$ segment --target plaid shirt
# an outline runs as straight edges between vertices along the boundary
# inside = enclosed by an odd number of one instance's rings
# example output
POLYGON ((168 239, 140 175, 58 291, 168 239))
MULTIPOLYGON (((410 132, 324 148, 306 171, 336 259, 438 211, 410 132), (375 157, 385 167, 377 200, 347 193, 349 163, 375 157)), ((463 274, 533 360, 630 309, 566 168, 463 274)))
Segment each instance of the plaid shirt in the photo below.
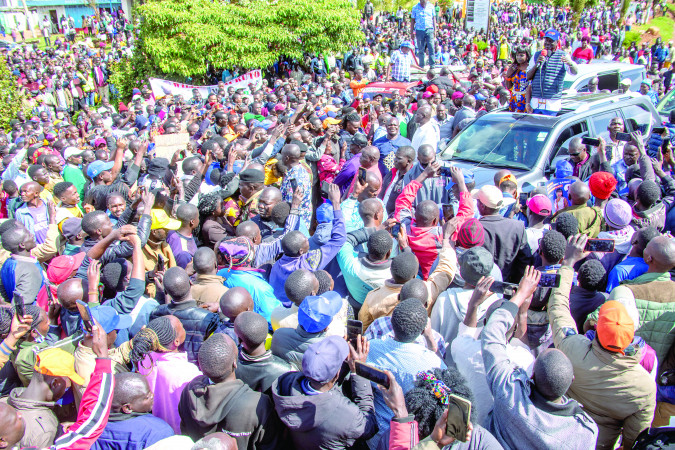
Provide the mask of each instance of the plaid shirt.
POLYGON ((411 50, 406 55, 400 50, 396 50, 391 57, 391 76, 394 81, 406 82, 410 81, 411 70, 411 66, 413 62, 413 55, 411 50))
POLYGON ((412 9, 411 16, 415 21, 415 29, 423 31, 430 28, 434 29, 434 22, 433 18, 435 15, 435 7, 433 3, 427 2, 425 8, 419 3, 415 5, 412 9))
MULTIPOLYGON (((368 340, 381 339, 379 340, 394 339, 394 332, 391 323, 391 316, 385 316, 374 320, 365 333, 365 336, 368 340)), ((446 353, 446 345, 443 337, 439 333, 432 329, 432 334, 437 345, 439 353, 442 359, 445 359, 446 353)), ((413 342, 428 348, 426 340, 422 334, 413 342)))

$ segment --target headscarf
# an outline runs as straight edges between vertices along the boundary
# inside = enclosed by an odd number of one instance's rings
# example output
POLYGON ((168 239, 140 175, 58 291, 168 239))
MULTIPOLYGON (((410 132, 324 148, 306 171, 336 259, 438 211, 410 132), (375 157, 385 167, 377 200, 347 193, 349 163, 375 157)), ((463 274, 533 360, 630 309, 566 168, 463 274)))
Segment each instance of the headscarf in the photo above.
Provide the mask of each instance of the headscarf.
POLYGON ((252 266, 255 256, 253 244, 247 237, 241 236, 221 241, 218 248, 226 264, 230 270, 245 267, 252 266))

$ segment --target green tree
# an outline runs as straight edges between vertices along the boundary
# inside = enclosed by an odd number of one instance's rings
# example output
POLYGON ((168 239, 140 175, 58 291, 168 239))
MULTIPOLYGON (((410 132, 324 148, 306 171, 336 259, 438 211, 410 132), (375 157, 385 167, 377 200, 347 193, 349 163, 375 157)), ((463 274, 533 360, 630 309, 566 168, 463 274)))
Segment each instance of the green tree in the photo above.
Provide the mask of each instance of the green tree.
POLYGON ((141 49, 147 57, 150 65, 157 67, 164 73, 187 77, 202 77, 205 73, 208 62, 217 68, 267 68, 283 56, 301 59, 304 52, 315 53, 343 51, 365 39, 359 25, 360 11, 353 9, 348 0, 242 0, 230 2, 205 0, 150 0, 137 8, 142 18, 141 31, 141 49))
POLYGON ((17 87, 16 80, 9 70, 4 59, 0 63, 0 127, 9 130, 9 121, 15 118, 18 111, 23 110, 27 112, 26 102, 26 98, 17 87))

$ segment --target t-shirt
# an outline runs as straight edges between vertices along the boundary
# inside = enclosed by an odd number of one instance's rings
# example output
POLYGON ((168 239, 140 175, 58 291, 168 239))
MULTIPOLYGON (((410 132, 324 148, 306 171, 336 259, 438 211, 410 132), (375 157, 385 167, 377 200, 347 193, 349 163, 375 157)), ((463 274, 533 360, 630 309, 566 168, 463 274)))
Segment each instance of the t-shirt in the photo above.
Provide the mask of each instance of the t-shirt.
POLYGON ((180 267, 185 268, 189 263, 197 250, 197 246, 194 237, 186 237, 176 231, 169 231, 167 238, 167 242, 171 248, 177 263, 180 267))
POLYGON ((34 226, 32 230, 34 234, 35 238, 37 244, 41 244, 46 241, 48 226, 49 228, 49 221, 47 215, 47 209, 45 204, 41 203, 38 207, 27 207, 28 210, 34 221, 34 226))

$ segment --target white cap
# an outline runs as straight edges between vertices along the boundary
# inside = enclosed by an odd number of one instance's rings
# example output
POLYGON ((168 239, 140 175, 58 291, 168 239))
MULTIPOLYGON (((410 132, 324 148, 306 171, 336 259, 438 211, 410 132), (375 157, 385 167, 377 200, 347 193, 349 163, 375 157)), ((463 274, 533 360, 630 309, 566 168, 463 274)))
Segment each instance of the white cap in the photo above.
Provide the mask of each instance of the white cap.
POLYGON ((481 187, 478 191, 473 194, 473 198, 478 199, 481 203, 487 207, 492 209, 496 209, 501 207, 503 203, 503 196, 502 191, 498 188, 492 185, 488 185, 481 187))
POLYGON ((70 146, 72 147, 67 147, 64 152, 64 159, 67 160, 71 157, 74 156, 78 156, 82 154, 83 150, 70 146))

